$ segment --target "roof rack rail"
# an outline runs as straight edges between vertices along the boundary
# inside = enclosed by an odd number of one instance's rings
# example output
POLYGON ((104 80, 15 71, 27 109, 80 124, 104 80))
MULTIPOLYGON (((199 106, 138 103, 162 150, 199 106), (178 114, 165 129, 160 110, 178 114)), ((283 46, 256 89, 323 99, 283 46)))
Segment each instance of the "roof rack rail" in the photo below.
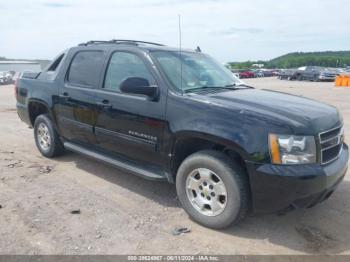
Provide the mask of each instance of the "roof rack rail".
POLYGON ((81 43, 77 45, 79 46, 86 46, 96 44, 102 44, 110 42, 108 41, 92 40, 85 43, 81 43))
POLYGON ((92 40, 85 43, 82 43, 77 46, 85 46, 97 44, 131 44, 135 45, 142 44, 146 44, 160 46, 165 46, 162 44, 151 42, 134 40, 118 39, 113 39, 111 40, 106 41, 100 40, 92 40))
POLYGON ((142 44, 146 44, 160 46, 164 46, 163 44, 151 42, 146 41, 132 40, 118 39, 114 39, 109 41, 112 41, 110 42, 117 43, 124 43, 126 42, 138 44, 138 43, 142 44))

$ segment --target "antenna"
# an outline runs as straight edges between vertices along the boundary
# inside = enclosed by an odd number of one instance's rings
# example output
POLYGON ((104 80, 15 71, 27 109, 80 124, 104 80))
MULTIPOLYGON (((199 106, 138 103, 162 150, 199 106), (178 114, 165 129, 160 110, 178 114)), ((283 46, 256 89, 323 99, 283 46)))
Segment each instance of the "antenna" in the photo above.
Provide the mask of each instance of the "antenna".
POLYGON ((179 13, 178 17, 178 21, 179 35, 179 46, 180 62, 180 83, 181 91, 183 91, 182 86, 183 79, 182 78, 182 42, 181 25, 181 16, 179 13))

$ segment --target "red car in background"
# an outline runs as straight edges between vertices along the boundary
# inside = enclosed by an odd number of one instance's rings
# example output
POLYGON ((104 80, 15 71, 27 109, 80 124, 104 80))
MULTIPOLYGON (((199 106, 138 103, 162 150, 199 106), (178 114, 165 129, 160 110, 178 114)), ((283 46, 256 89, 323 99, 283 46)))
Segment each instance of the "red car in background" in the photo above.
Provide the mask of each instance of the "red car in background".
POLYGON ((255 77, 255 73, 251 71, 244 71, 239 73, 239 78, 253 78, 255 77))
POLYGON ((252 71, 244 71, 239 73, 239 78, 253 78, 255 77, 255 73, 252 71))

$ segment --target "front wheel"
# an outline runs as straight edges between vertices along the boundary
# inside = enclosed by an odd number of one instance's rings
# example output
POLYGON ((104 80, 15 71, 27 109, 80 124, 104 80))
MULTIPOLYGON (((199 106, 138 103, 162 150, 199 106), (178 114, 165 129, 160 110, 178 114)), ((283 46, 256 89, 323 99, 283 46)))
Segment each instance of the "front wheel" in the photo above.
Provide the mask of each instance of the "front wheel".
POLYGON ((190 156, 185 159, 179 168, 176 179, 176 186, 178 197, 184 209, 192 219, 201 224, 208 227, 218 229, 228 227, 229 225, 237 223, 245 217, 249 207, 249 188, 246 174, 240 166, 221 152, 213 151, 201 151, 190 156))

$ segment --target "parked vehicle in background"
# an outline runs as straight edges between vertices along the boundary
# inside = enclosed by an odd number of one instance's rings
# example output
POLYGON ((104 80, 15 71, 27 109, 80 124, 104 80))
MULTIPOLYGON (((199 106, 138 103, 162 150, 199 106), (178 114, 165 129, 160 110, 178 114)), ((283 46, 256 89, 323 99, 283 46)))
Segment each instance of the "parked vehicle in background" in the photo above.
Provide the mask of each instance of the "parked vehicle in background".
POLYGON ((302 81, 300 80, 319 81, 334 81, 336 76, 339 74, 335 69, 332 69, 315 66, 305 66, 307 67, 303 67, 299 68, 297 74, 296 79, 302 81))
POLYGON ((334 81, 336 76, 340 74, 340 71, 336 69, 332 68, 326 68, 314 66, 304 66, 306 67, 301 67, 297 69, 285 69, 281 70, 278 77, 279 79, 296 80, 303 81, 301 80, 316 81, 334 81))
POLYGON ((272 73, 273 76, 279 76, 281 71, 282 70, 273 70, 272 73))
POLYGON ((263 71, 262 71, 264 75, 264 77, 270 77, 274 76, 273 73, 273 71, 271 70, 265 70, 263 71))
POLYGON ((5 72, 0 72, 0 85, 5 84, 6 79, 5 72))
POLYGON ((4 85, 9 84, 13 83, 12 82, 12 75, 8 72, 0 72, 0 84, 4 85))
POLYGON ((8 84, 14 84, 15 80, 14 78, 16 74, 16 72, 14 71, 9 71, 7 72, 8 80, 8 84))
POLYGON ((13 76, 12 71, 10 71, 6 73, 7 79, 7 83, 9 84, 13 84, 13 76))
POLYGON ((204 53, 167 47, 159 44, 127 40, 91 41, 69 49, 57 57, 44 71, 35 73, 24 73, 15 86, 18 116, 33 129, 36 146, 43 156, 50 158, 63 154, 65 148, 99 160, 131 173, 153 180, 167 181, 175 184, 178 198, 184 209, 195 221, 212 228, 222 228, 241 221, 249 212, 262 213, 286 212, 297 207, 309 208, 327 199, 341 182, 346 172, 349 158, 348 147, 344 142, 343 118, 337 108, 310 99, 268 90, 259 90, 243 84, 224 66, 204 53))
POLYGON ((230 70, 234 73, 240 78, 253 78, 258 77, 256 78, 263 77, 270 77, 278 75, 280 73, 276 70, 266 69, 253 69, 251 70, 230 70))
POLYGON ((239 78, 253 78, 255 77, 255 73, 252 71, 244 71, 239 73, 239 78))
POLYGON ((14 72, 13 76, 12 77, 12 83, 14 83, 20 78, 21 74, 20 72, 14 72))
POLYGON ((279 79, 284 80, 295 80, 297 78, 297 74, 298 70, 296 69, 285 69, 281 70, 278 76, 279 79))
POLYGON ((318 76, 318 81, 334 81, 335 79, 340 73, 338 70, 334 69, 324 68, 326 69, 321 70, 320 74, 318 76))
POLYGON ((263 71, 256 71, 255 73, 255 77, 264 77, 265 76, 263 71))

